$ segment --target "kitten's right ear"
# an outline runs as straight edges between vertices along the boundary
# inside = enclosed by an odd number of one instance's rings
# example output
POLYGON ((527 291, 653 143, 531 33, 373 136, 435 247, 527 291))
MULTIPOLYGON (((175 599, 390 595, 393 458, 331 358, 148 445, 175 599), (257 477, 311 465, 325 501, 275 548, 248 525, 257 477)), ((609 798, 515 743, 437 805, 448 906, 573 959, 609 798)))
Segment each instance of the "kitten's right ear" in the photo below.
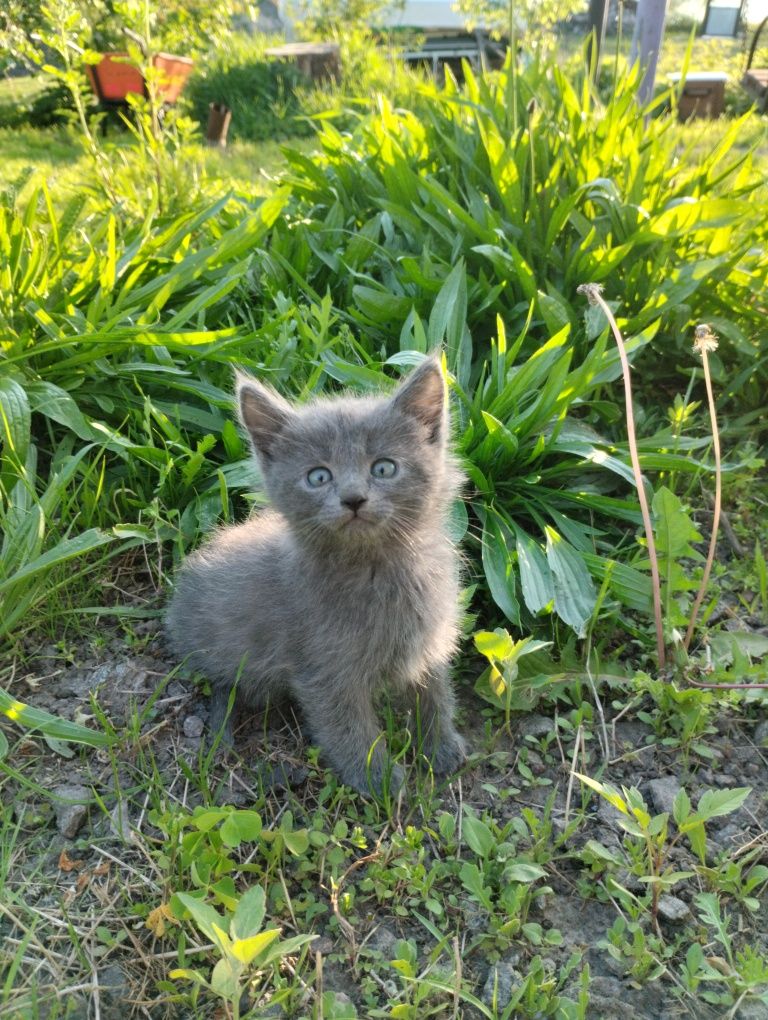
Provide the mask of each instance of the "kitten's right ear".
POLYGON ((256 452, 269 459, 274 441, 294 414, 289 403, 273 390, 247 375, 238 374, 236 381, 238 402, 241 421, 250 434, 256 452))

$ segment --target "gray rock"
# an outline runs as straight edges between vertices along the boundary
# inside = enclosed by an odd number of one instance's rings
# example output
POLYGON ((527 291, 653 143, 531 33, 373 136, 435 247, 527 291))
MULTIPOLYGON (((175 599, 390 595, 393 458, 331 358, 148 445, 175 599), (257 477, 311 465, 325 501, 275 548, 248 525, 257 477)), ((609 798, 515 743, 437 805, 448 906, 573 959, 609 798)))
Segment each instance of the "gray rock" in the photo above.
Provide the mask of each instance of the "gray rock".
POLYGON ((666 776, 657 779, 651 780, 648 786, 649 795, 652 807, 657 814, 665 812, 672 815, 674 801, 681 788, 677 779, 672 776, 666 776))
POLYGON ((120 799, 110 813, 110 830, 111 834, 119 839, 124 843, 130 842, 134 839, 129 820, 128 807, 127 801, 120 799))
POLYGON ((768 746, 768 719, 767 719, 760 722, 755 729, 753 736, 754 743, 759 747, 768 746))
POLYGON ((53 793, 56 799, 54 808, 57 828, 63 837, 70 839, 74 838, 86 819, 88 812, 88 806, 92 798, 89 790, 81 784, 64 784, 54 788, 53 793))
POLYGON ((748 1002, 741 1005, 735 1015, 735 1020, 765 1020, 768 1016, 768 1008, 763 1004, 756 1002, 748 1002))
POLYGON ((184 719, 183 726, 183 732, 185 737, 190 738, 198 738, 202 735, 204 727, 203 721, 199 716, 191 715, 184 719))
POLYGON ((399 937, 393 929, 384 924, 379 924, 368 939, 366 941, 365 945, 372 950, 381 953, 385 958, 390 959, 394 957, 395 947, 399 937))
POLYGON ((117 1019, 124 1010, 124 1004, 131 995, 130 983, 121 967, 115 963, 111 963, 98 971, 98 979, 102 1004, 102 1016, 105 1016, 104 1007, 111 1008, 107 1016, 117 1019))
POLYGON ((612 829, 618 829, 620 820, 624 817, 620 811, 607 801, 601 797, 597 802, 596 814, 600 823, 612 829))
POLYGON ((481 994, 482 1001, 487 1005, 498 1009, 503 1010, 509 1003, 516 985, 520 984, 523 979, 521 973, 516 969, 522 956, 518 950, 512 950, 490 967, 481 994))
POLYGON ((687 904, 677 897, 668 894, 664 894, 659 898, 658 909, 658 913, 661 918, 672 924, 683 924, 690 916, 690 910, 687 904))
POLYGON ((517 734, 522 738, 529 736, 540 738, 545 736, 554 731, 555 725, 553 719, 538 714, 534 714, 527 717, 520 722, 517 728, 517 734))
POLYGON ((626 1017, 632 1015, 632 1011, 628 1007, 626 992, 625 988, 621 981, 613 977, 595 976, 590 982, 589 992, 590 996, 589 1008, 591 1016, 598 1017, 602 1020, 626 1020, 626 1017))

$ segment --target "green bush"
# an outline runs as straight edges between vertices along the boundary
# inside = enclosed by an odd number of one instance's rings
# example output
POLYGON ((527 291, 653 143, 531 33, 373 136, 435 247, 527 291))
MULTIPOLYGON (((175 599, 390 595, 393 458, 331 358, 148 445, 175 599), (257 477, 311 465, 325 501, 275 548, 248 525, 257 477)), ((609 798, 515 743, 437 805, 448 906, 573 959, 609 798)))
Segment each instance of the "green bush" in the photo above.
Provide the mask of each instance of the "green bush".
POLYGON ((201 62, 187 85, 186 97, 192 108, 192 115, 205 128, 210 103, 223 103, 233 111, 229 138, 256 141, 311 134, 312 129, 303 115, 302 90, 308 83, 296 66, 286 61, 279 61, 263 55, 269 41, 264 38, 251 42, 238 41, 201 62))
POLYGON ((567 324, 579 349, 590 342, 576 289, 584 282, 600 282, 629 334, 658 323, 656 372, 674 377, 693 322, 713 318, 723 338, 720 361, 746 370, 739 384, 740 399, 759 400, 762 392, 753 376, 758 345, 742 324, 759 320, 758 291, 767 274, 764 217, 758 216, 760 178, 751 168, 749 154, 731 152, 742 125, 736 120, 721 142, 693 158, 681 160, 672 116, 646 120, 637 108, 635 79, 621 80, 607 103, 601 103, 586 84, 575 85, 557 68, 534 63, 514 76, 510 68, 483 81, 467 71, 467 88, 422 86, 417 114, 380 99, 378 111, 363 115, 351 133, 327 124, 320 133, 321 158, 291 157, 290 181, 297 199, 291 224, 276 228, 267 285, 289 289, 296 270, 317 293, 329 288, 337 306, 372 337, 391 348, 413 308, 427 319, 432 301, 460 257, 467 265, 468 325, 478 352, 486 352, 499 314, 510 332, 518 333, 533 309, 528 344, 541 343, 567 324))
MULTIPOLYGON (((614 383, 619 368, 602 319, 575 292, 581 282, 601 281, 619 310, 638 368, 655 344, 653 383, 690 361, 685 333, 690 322, 715 314, 730 363, 743 366, 742 397, 758 386, 756 281, 766 276, 765 220, 755 216, 756 185, 746 156, 728 157, 729 138, 696 162, 677 163, 668 117, 642 124, 631 81, 620 83, 606 107, 555 69, 533 65, 515 78, 507 71, 486 82, 469 77, 467 89, 421 87, 418 116, 383 100, 348 133, 324 121, 318 159, 293 153, 286 186, 264 203, 193 197, 186 212, 170 201, 151 201, 144 219, 115 205, 89 212, 80 196, 57 214, 44 188, 18 208, 8 205, 0 222, 0 368, 26 395, 34 442, 47 458, 64 442, 75 456, 85 443, 89 451, 73 468, 80 485, 81 527, 131 526, 186 547, 218 517, 232 518, 251 477, 230 409, 230 364, 241 363, 300 399, 333 384, 383 387, 431 346, 444 344, 455 397, 457 441, 469 478, 469 516, 457 506, 457 531, 467 530, 490 598, 511 622, 531 627, 538 616, 557 617, 581 634, 604 599, 625 609, 646 610, 649 585, 636 532, 638 516, 614 383), (110 492, 109 503, 97 498, 98 485, 110 492)), ((667 426, 640 443, 645 471, 700 471, 695 454, 708 441, 680 438, 667 426)), ((3 486, 8 507, 21 464, 8 460, 3 486)), ((74 523, 64 514, 62 534, 74 523)))
POLYGON ((39 89, 9 90, 0 97, 0 128, 12 128, 24 125, 43 127, 61 123, 68 119, 69 112, 75 110, 70 91, 58 83, 49 83, 39 89))

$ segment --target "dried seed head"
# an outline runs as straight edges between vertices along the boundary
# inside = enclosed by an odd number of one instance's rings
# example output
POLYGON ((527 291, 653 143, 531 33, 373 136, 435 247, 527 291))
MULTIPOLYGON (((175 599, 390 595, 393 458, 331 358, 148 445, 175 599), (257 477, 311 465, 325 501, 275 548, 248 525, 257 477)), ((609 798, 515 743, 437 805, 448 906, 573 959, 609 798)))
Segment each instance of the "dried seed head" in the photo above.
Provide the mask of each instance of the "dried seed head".
POLYGON ((590 305, 594 306, 598 304, 598 297, 602 294, 603 288, 601 284, 595 283, 586 283, 578 286, 577 293, 585 295, 590 305))
POLYGON ((695 327, 693 350, 701 355, 717 350, 718 345, 717 336, 712 332, 711 327, 707 324, 700 324, 695 327))

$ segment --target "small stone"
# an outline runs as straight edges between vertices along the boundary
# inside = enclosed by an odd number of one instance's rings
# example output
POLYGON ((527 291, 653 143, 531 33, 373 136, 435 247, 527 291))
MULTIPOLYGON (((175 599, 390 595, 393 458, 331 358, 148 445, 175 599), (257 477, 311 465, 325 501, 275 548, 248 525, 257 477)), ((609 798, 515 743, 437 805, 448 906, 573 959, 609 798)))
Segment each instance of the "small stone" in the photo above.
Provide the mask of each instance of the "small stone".
POLYGON ((88 805, 92 799, 90 791, 85 787, 79 784, 64 784, 55 788, 53 794, 57 799, 54 806, 57 827, 62 836, 69 839, 74 838, 85 821, 88 813, 88 805))
POLYGON ((202 735, 204 728, 203 720, 199 716, 193 715, 185 717, 183 724, 183 732, 185 737, 190 738, 198 738, 202 735))
POLYGON ((755 729, 753 737, 754 743, 759 747, 768 746, 768 719, 767 719, 760 722, 755 729))
POLYGON ((676 778, 671 776, 665 776, 651 781, 648 785, 650 799, 654 810, 658 813, 668 813, 671 817, 675 799, 681 788, 676 778))
POLYGON ((521 737, 531 736, 538 739, 546 736, 554 731, 555 725, 553 719, 537 714, 533 714, 522 720, 518 726, 517 730, 517 734, 521 737))
POLYGON ((665 894, 659 898, 658 907, 658 913, 661 918, 672 924, 682 924, 690 917, 690 910, 687 904, 679 898, 675 896, 665 894))
MULTIPOLYGON (((349 995, 342 991, 333 991, 334 999, 334 1005, 341 1007, 348 1007, 352 1005, 352 1001, 349 995)), ((393 990, 396 995, 397 992, 397 988, 393 983, 393 990)))
POLYGON ((127 801, 120 799, 110 813, 110 833, 125 843, 132 842, 134 838, 130 825, 128 813, 128 806, 127 801))
POLYGON ((520 960, 520 951, 513 950, 502 958, 495 964, 489 967, 488 974, 482 990, 481 997, 484 1003, 501 1011, 508 1005, 512 997, 514 987, 522 982, 522 976, 516 967, 520 960))
POLYGON ((334 942, 330 937, 324 936, 313 941, 310 946, 310 950, 313 955, 319 953, 322 955, 328 955, 334 950, 334 942))
POLYGON ((108 1004, 123 1004, 129 996, 130 990, 128 981, 125 974, 119 965, 113 963, 108 965, 98 972, 98 979, 102 1001, 108 1004))
POLYGON ((527 758, 527 763, 529 767, 534 775, 541 775, 546 771, 546 767, 540 755, 532 751, 528 751, 527 758))
POLYGON ((398 940, 398 935, 390 928, 384 924, 380 924, 366 941, 366 946, 372 950, 380 953, 386 958, 393 958, 395 951, 395 946, 398 940))

